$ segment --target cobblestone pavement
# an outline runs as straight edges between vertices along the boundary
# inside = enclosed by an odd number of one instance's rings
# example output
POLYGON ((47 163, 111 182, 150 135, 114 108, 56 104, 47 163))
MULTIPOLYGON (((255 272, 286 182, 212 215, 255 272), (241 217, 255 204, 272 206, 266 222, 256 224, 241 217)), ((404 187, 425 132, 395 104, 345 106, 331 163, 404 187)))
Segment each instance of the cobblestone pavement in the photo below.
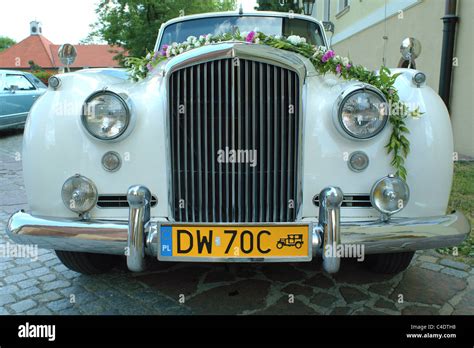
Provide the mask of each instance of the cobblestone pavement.
MULTIPOLYGON (((392 278, 370 273, 356 262, 344 261, 340 273, 332 277, 322 273, 320 262, 293 264, 249 264, 245 265, 154 263, 148 272, 133 274, 126 271, 124 264, 107 275, 85 276, 66 269, 51 251, 40 249, 37 261, 24 258, 0 257, 0 314, 276 314, 474 314, 474 268, 431 251, 418 252, 415 259, 407 271, 392 278)), ((22 136, 19 132, 0 133, 0 244, 9 242, 4 232, 4 227, 10 214, 19 209, 27 207, 22 178, 20 157, 22 136)))

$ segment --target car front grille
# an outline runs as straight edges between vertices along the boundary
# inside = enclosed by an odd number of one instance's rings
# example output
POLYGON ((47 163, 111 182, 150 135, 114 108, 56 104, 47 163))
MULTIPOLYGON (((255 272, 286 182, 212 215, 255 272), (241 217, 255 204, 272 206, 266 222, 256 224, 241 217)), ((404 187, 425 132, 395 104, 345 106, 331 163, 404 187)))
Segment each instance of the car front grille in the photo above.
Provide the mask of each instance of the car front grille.
POLYGON ((226 58, 179 68, 171 73, 169 80, 169 122, 172 198, 171 202, 174 221, 185 222, 288 222, 295 221, 301 204, 300 167, 301 128, 300 121, 300 81, 296 72, 278 66, 251 60, 226 58))

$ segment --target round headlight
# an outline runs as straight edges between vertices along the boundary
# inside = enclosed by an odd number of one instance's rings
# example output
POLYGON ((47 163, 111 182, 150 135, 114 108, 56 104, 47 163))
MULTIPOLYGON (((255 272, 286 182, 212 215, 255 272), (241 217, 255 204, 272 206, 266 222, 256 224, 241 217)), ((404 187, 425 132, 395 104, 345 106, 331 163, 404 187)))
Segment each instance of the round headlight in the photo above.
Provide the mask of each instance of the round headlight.
POLYGON ((382 94, 372 89, 363 88, 352 91, 343 98, 339 106, 338 113, 338 121, 344 132, 357 139, 368 139, 373 137, 383 130, 388 120, 388 109, 386 100, 382 94))
POLYGON ((92 209, 96 205, 98 196, 97 190, 93 182, 89 179, 83 176, 76 174, 66 180, 62 187, 61 195, 63 202, 67 208, 76 213, 84 213, 92 209))
POLYGON ((58 77, 54 76, 51 76, 48 80, 48 86, 56 90, 60 86, 61 82, 61 81, 58 77))
POLYGON ((371 191, 371 202, 374 207, 382 213, 389 215, 394 214, 402 210, 408 202, 409 198, 409 188, 405 181, 400 178, 393 175, 389 175, 377 181, 374 185, 371 191))
POLYGON ((92 136, 102 140, 109 140, 118 138, 125 132, 130 122, 130 112, 127 103, 118 95, 109 91, 101 91, 93 94, 86 100, 83 108, 82 121, 85 128, 92 136))

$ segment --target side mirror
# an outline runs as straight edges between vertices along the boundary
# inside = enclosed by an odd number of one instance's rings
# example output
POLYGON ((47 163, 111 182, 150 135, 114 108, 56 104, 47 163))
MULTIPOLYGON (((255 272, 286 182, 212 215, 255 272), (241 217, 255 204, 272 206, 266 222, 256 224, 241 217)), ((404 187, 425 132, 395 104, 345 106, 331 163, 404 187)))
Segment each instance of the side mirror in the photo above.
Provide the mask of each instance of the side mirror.
POLYGON ((422 47, 420 41, 413 37, 409 37, 404 39, 401 44, 400 48, 400 52, 402 56, 402 58, 399 64, 399 67, 416 68, 415 59, 419 57, 422 51, 422 47))
POLYGON ((16 85, 11 85, 9 89, 12 94, 15 94, 18 89, 18 86, 16 85))
POLYGON ((62 64, 66 66, 69 72, 69 66, 73 64, 77 56, 77 51, 75 47, 73 45, 69 44, 62 44, 58 51, 58 55, 60 60, 62 64))

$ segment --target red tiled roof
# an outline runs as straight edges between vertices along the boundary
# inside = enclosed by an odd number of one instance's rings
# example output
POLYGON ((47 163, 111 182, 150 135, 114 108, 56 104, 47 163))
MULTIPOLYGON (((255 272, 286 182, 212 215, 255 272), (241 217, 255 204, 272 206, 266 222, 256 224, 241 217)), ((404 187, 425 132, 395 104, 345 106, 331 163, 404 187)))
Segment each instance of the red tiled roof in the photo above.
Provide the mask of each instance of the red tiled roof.
MULTIPOLYGON (((32 35, 0 53, 0 68, 7 68, 26 69, 31 66, 27 63, 32 60, 34 63, 43 68, 57 68, 63 66, 58 57, 58 50, 60 46, 52 43, 42 35, 32 35)), ((107 45, 75 45, 77 52, 77 58, 71 68, 79 68, 88 67, 92 68, 107 67, 118 67, 119 65, 117 61, 112 58, 122 50, 121 48, 107 45)))

